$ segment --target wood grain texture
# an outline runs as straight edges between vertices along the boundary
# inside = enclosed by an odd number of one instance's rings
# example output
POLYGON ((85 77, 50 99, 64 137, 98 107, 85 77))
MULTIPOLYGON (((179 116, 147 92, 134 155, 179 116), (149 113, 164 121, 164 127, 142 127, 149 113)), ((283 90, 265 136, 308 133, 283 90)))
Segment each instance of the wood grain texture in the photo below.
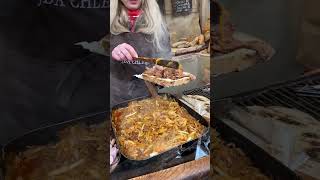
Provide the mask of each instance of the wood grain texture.
POLYGON ((320 74, 320 68, 316 69, 309 70, 307 69, 305 73, 302 75, 305 77, 313 75, 320 74))
POLYGON ((155 85, 147 81, 144 81, 148 89, 148 90, 152 97, 157 97, 158 95, 157 89, 155 85))
POLYGON ((295 174, 296 172, 298 176, 303 180, 320 180, 315 178, 314 178, 306 174, 299 171, 295 171, 295 174))
POLYGON ((181 164, 177 166, 153 173, 138 177, 131 179, 132 180, 155 180, 159 179, 164 180, 176 180, 203 179, 208 179, 210 168, 210 157, 205 157, 198 160, 196 160, 182 164, 181 164))

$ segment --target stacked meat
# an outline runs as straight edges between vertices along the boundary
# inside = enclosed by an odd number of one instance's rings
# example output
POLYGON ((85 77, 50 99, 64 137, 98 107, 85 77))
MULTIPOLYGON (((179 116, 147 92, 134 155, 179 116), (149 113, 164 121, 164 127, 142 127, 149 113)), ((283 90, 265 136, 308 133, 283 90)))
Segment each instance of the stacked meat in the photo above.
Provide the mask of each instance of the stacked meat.
POLYGON ((147 68, 147 70, 143 73, 152 76, 156 76, 158 78, 163 78, 170 79, 174 80, 179 79, 183 77, 183 70, 181 69, 177 69, 169 68, 157 65, 156 65, 151 68, 147 68))

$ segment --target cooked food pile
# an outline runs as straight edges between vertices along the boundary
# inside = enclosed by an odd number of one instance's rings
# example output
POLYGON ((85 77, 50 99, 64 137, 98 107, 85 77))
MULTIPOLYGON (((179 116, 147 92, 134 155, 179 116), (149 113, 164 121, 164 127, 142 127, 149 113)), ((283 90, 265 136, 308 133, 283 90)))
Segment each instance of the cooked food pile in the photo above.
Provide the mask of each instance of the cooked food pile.
POLYGON ((106 136, 107 128, 106 122, 102 124, 88 127, 87 125, 79 125, 67 128, 61 131, 59 134, 60 141, 56 143, 47 145, 29 147, 26 151, 16 154, 13 153, 8 155, 5 161, 6 163, 6 170, 5 180, 38 180, 53 179, 57 180, 74 179, 99 180, 106 178, 108 172, 106 168, 107 164, 108 145, 106 136))
POLYGON ((120 149, 125 156, 131 159, 138 160, 143 160, 161 153, 192 140, 196 139, 201 136, 205 128, 182 107, 175 101, 166 97, 159 97, 131 102, 127 107, 118 109, 112 112, 113 121, 112 121, 114 129, 120 145, 120 149))
POLYGON ((183 70, 182 68, 176 69, 160 66, 158 65, 156 65, 151 68, 147 68, 145 72, 143 73, 152 76, 154 76, 158 78, 165 78, 174 80, 179 79, 184 77, 183 74, 183 70))
POLYGON ((211 136, 213 139, 213 143, 211 147, 211 168, 211 175, 212 179, 219 180, 267 180, 271 179, 262 174, 257 168, 253 167, 252 163, 246 156, 241 149, 237 148, 234 144, 227 144, 218 138, 217 132, 213 129, 211 129, 211 136))
POLYGON ((137 77, 146 81, 148 81, 165 87, 176 86, 177 86, 189 83, 191 81, 196 79, 197 78, 193 75, 187 72, 183 72, 183 69, 180 67, 179 69, 175 69, 161 66, 157 65, 155 65, 151 68, 147 68, 145 72, 141 75, 134 75, 137 77))

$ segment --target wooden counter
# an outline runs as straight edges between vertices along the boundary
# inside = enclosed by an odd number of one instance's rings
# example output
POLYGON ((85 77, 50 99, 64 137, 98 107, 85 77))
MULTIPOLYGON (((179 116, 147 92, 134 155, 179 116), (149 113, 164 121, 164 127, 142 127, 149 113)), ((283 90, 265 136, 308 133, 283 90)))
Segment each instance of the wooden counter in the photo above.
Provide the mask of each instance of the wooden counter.
POLYGON ((207 156, 202 158, 198 160, 196 160, 182 164, 160 171, 149 174, 131 179, 132 180, 144 180, 163 179, 169 180, 186 179, 205 179, 207 178, 204 178, 209 176, 210 166, 210 157, 207 156))

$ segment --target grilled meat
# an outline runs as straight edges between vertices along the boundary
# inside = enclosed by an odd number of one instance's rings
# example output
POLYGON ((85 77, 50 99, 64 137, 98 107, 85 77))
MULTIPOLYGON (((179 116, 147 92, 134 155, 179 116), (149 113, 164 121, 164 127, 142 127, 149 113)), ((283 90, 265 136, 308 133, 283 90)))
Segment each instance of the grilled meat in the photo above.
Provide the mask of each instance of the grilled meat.
POLYGON ((175 73, 176 75, 175 70, 176 69, 166 68, 165 70, 164 68, 163 75, 164 78, 172 79, 176 79, 175 73))
POLYGON ((181 69, 177 69, 169 68, 157 65, 156 65, 151 68, 147 68, 147 70, 143 73, 145 74, 155 76, 159 78, 165 78, 175 80, 183 77, 183 70, 181 69))

